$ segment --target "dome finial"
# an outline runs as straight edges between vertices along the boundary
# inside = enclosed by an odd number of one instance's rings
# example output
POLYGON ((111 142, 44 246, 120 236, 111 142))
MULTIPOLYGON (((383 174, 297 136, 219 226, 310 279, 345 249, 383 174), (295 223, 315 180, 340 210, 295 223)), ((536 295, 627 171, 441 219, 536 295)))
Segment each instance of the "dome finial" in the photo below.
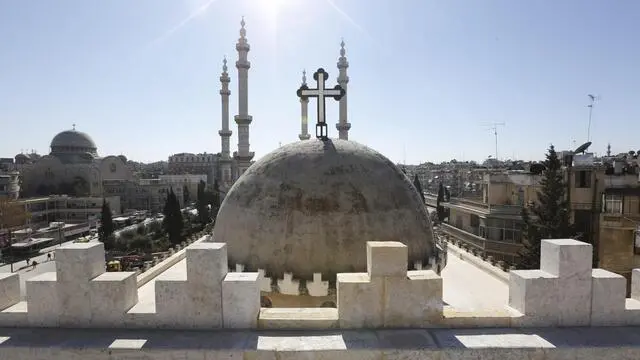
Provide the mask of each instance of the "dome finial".
POLYGON ((246 35, 245 23, 244 16, 242 16, 241 23, 240 35, 242 39, 244 39, 246 35))
POLYGON ((226 54, 225 56, 224 54, 223 61, 223 72, 226 73, 228 69, 227 64, 226 54))
POLYGON ((302 78, 302 84, 305 85, 306 85, 306 70, 304 69, 303 68, 302 75, 303 73, 302 78))
POLYGON ((340 47, 341 45, 340 54, 343 58, 344 57, 346 52, 345 51, 345 47, 344 38, 341 38, 341 42, 340 47))
POLYGON ((72 124, 72 130, 75 131, 76 129, 76 124, 74 124, 76 123, 72 124))

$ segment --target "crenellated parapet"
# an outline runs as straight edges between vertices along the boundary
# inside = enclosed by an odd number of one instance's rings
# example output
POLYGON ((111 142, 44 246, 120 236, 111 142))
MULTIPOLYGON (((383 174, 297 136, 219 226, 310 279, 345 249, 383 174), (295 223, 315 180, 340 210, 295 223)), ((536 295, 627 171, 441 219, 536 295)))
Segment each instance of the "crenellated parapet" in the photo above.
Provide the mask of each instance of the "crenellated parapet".
POLYGON ((56 271, 38 275, 26 281, 26 302, 20 299, 20 281, 18 273, 0 275, 0 326, 21 327, 78 328, 160 328, 171 329, 330 328, 356 329, 362 328, 523 327, 607 326, 640 326, 640 269, 633 270, 631 298, 626 298, 626 282, 624 277, 604 270, 591 268, 592 248, 590 244, 569 239, 543 240, 541 250, 541 268, 537 270, 512 270, 509 275, 509 301, 504 310, 461 312, 443 302, 443 280, 434 270, 408 270, 408 247, 401 242, 367 242, 367 271, 362 273, 338 273, 335 293, 321 274, 315 274, 311 280, 301 281, 289 272, 279 279, 266 278, 264 271, 246 272, 244 266, 236 264, 231 272, 227 258, 227 244, 201 241, 187 246, 184 252, 186 268, 170 268, 155 279, 153 298, 141 298, 135 272, 105 272, 105 255, 102 242, 63 245, 55 251, 56 271), (337 307, 331 307, 331 301, 322 299, 324 308, 261 308, 261 292, 276 292, 284 295, 335 296, 337 307))

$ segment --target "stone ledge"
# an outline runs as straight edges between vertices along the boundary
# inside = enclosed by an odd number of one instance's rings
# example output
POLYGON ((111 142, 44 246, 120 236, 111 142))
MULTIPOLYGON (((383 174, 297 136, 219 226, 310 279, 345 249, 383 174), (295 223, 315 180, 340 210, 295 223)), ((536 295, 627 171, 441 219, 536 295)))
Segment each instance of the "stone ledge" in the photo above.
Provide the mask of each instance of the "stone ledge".
MULTIPOLYGON (((186 258, 186 247, 179 251, 137 276, 137 285, 139 289, 141 287, 168 269, 182 260, 186 258)), ((209 236, 205 235, 191 244, 195 244, 208 241, 208 237, 209 236)))
POLYGON ((479 269, 491 275, 506 284, 509 284, 509 273, 495 266, 488 263, 483 259, 472 254, 464 250, 449 242, 447 245, 447 251, 450 252, 450 255, 459 257, 463 260, 469 262, 475 266, 479 269))
POLYGON ((0 328, 0 358, 5 360, 40 358, 55 360, 70 359, 139 359, 143 358, 182 359, 238 359, 247 358, 272 359, 345 358, 355 356, 365 359, 423 359, 427 358, 448 359, 452 358, 497 359, 601 359, 605 358, 626 359, 640 359, 640 327, 600 328, 567 328, 518 330, 514 329, 448 329, 426 330, 419 329, 368 331, 344 331, 332 330, 311 332, 307 331, 229 331, 107 330, 72 329, 66 330, 25 328, 21 329, 0 328))
POLYGON ((338 310, 335 308, 261 308, 259 316, 258 325, 260 329, 317 329, 333 329, 338 328, 338 310))

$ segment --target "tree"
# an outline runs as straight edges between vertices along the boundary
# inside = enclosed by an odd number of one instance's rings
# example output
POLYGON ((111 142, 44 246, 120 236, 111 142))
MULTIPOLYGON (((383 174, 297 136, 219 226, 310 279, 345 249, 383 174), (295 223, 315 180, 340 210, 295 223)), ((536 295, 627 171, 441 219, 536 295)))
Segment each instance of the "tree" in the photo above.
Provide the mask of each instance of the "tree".
POLYGON ((544 164, 545 168, 542 173, 542 178, 540 182, 541 189, 537 194, 537 202, 523 209, 522 214, 524 224, 522 233, 523 237, 523 248, 520 253, 518 267, 522 269, 538 269, 540 265, 540 248, 542 239, 549 239, 568 238, 574 235, 569 219, 569 206, 566 196, 566 188, 561 163, 552 144, 548 150, 544 164))
POLYGON ((29 215, 25 209, 24 205, 17 201, 9 199, 8 197, 0 197, 0 229, 6 229, 7 243, 2 245, 11 245, 11 231, 16 228, 19 228, 26 224, 27 220, 29 219, 29 215))
POLYGON ((421 198, 423 203, 425 203, 425 199, 422 187, 418 177, 418 176, 417 172, 414 176, 413 183, 414 186, 420 195, 421 198))
POLYGON ((442 182, 440 182, 439 187, 436 207, 438 219, 441 222, 443 222, 445 218, 445 210, 443 205, 442 204, 445 200, 445 189, 442 182))
POLYGON ((105 250, 110 250, 114 248, 115 242, 115 238, 114 234, 115 228, 113 223, 112 214, 109 204, 103 198, 103 203, 101 211, 101 222, 100 227, 98 231, 99 236, 99 240, 104 243, 105 250))
POLYGON ((188 186, 185 184, 183 187, 183 202, 185 205, 185 206, 189 203, 191 199, 190 200, 190 195, 188 186))
POLYGON ((198 185, 197 191, 196 208, 198 215, 198 222, 205 224, 210 221, 208 205, 207 195, 205 190, 206 184, 202 179, 198 185))
POLYGON ((209 197, 209 204, 211 207, 211 218, 215 220, 217 216, 218 210, 219 210, 221 201, 220 200, 220 192, 219 185, 217 179, 214 182, 213 188, 213 192, 209 194, 208 199, 209 197))
POLYGON ((179 203, 173 189, 171 189, 166 201, 163 211, 164 218, 163 219, 163 228, 167 234, 171 243, 174 244, 179 244, 182 240, 182 232, 184 227, 184 223, 179 203))

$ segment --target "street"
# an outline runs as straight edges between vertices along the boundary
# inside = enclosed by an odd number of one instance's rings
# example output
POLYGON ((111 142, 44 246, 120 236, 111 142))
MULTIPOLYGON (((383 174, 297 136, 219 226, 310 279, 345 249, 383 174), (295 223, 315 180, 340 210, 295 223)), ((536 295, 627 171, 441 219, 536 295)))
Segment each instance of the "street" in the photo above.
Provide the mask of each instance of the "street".
MULTIPOLYGON (((58 244, 41 250, 39 255, 29 258, 29 265, 35 260, 38 264, 34 270, 31 265, 27 266, 26 260, 18 261, 13 264, 14 273, 18 273, 20 277, 21 295, 23 299, 26 295, 26 290, 25 281, 30 278, 46 272, 55 272, 55 262, 53 259, 54 252, 52 251, 61 246, 58 244), (51 252, 52 257, 52 261, 47 261, 47 252, 51 252)), ((3 264, 0 268, 0 272, 11 272, 11 264, 3 264)), ((73 243, 72 240, 62 244, 73 243)))

